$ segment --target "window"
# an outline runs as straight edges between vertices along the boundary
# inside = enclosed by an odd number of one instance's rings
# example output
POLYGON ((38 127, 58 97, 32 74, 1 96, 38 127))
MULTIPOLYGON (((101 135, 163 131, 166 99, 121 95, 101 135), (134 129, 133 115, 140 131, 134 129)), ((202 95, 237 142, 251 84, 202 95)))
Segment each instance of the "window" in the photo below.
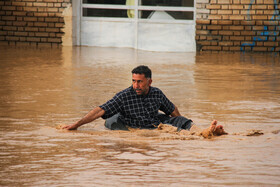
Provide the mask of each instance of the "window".
POLYGON ((114 5, 112 4, 117 5, 124 5, 126 2, 126 0, 83 0, 83 3, 86 4, 109 4, 114 5))
POLYGON ((193 7, 193 0, 142 0, 142 5, 147 6, 171 6, 176 7, 174 6, 181 7, 193 7))
POLYGON ((136 0, 138 1, 132 0, 83 0, 83 8, 82 15, 85 17, 90 17, 125 18, 135 18, 147 20, 147 19, 156 20, 194 20, 194 0, 136 0), (135 6, 135 2, 137 2, 139 6, 135 6))

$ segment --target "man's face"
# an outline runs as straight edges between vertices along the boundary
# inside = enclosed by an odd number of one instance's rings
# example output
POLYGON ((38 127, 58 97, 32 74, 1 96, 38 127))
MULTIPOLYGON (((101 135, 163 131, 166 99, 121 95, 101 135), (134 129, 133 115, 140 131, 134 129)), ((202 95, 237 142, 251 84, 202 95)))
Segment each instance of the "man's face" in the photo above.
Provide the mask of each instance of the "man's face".
POLYGON ((132 74, 132 82, 133 88, 135 91, 137 95, 146 95, 148 92, 152 82, 152 79, 148 78, 146 78, 144 74, 132 74))

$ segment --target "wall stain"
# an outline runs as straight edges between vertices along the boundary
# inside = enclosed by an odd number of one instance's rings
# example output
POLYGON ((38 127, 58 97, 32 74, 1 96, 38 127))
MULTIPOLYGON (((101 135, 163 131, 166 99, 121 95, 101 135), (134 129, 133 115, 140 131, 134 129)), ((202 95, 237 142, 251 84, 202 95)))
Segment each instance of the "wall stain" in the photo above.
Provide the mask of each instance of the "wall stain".
MULTIPOLYGON (((274 25, 274 29, 271 31, 269 31, 268 26, 265 25, 263 28, 263 32, 259 32, 261 33, 257 36, 253 37, 253 41, 252 43, 246 42, 242 43, 241 46, 241 51, 245 51, 245 46, 250 46, 252 51, 258 41, 264 41, 262 42, 272 41, 276 42, 278 37, 279 37, 280 26, 278 25, 274 25)), ((279 11, 278 6, 278 0, 274 0, 274 13, 270 20, 268 20, 272 23, 275 21, 279 21, 280 19, 279 11)), ((251 0, 247 13, 247 20, 251 20, 250 11, 251 8, 253 3, 255 2, 255 0, 251 0)), ((275 43, 273 47, 271 47, 270 51, 273 52, 275 51, 276 44, 275 43)), ((279 49, 278 52, 280 51, 279 49)))

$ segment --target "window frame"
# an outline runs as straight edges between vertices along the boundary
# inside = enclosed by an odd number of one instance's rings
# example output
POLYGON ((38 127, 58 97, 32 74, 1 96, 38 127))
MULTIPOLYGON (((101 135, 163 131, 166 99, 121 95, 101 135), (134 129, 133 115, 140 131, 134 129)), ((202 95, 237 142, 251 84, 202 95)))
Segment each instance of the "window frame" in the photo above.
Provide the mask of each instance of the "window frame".
POLYGON ((135 15, 134 18, 123 18, 103 17, 95 17, 85 16, 81 15, 82 20, 87 21, 94 20, 98 21, 102 20, 113 21, 122 21, 133 22, 138 21, 136 22, 155 23, 178 23, 183 24, 181 23, 190 24, 194 24, 195 20, 195 0, 194 1, 194 7, 189 7, 159 6, 148 6, 138 5, 139 0, 135 0, 134 2, 136 5, 118 5, 98 4, 89 4, 83 3, 81 0, 81 13, 83 12, 83 8, 98 9, 105 9, 126 10, 134 10, 135 15), (185 20, 181 19, 176 20, 176 19, 172 20, 168 20, 160 19, 156 20, 154 19, 138 18, 139 16, 139 11, 173 11, 192 12, 193 14, 193 19, 191 20, 185 20))

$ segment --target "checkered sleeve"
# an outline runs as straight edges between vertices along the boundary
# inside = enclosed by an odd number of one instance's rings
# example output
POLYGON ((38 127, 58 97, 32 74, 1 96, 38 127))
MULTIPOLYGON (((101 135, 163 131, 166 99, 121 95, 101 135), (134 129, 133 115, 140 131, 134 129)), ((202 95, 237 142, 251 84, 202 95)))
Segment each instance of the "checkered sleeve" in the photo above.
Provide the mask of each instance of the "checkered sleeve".
POLYGON ((106 119, 113 116, 114 115, 120 112, 121 108, 123 104, 121 94, 119 93, 117 94, 113 97, 113 98, 102 105, 98 106, 101 108, 105 111, 105 114, 101 117, 104 119, 106 119))
POLYGON ((170 115, 175 109, 175 105, 165 96, 163 92, 162 93, 161 103, 160 110, 163 111, 166 115, 170 115))

